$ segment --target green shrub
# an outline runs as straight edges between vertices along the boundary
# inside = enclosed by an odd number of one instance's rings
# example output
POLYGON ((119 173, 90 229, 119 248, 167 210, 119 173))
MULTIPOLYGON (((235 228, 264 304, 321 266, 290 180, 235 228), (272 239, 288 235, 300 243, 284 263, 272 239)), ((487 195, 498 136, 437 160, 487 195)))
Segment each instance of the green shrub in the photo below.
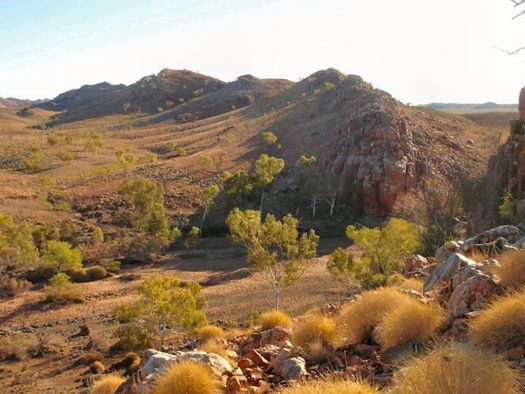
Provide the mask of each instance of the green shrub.
POLYGON ((24 267, 33 265, 39 258, 38 251, 33 242, 33 238, 29 227, 22 225, 16 225, 12 216, 7 214, 0 214, 0 268, 10 266, 24 267))
POLYGON ((89 282, 90 278, 88 274, 84 268, 75 268, 67 270, 65 272, 70 278, 73 282, 78 283, 89 282))
POLYGON ((82 268, 82 254, 80 250, 71 247, 71 245, 67 242, 50 240, 47 244, 46 251, 42 257, 44 261, 43 265, 57 272, 68 269, 77 268, 82 268))
POLYGON ((100 280, 106 278, 108 274, 106 269, 104 267, 100 266, 93 266, 86 269, 87 275, 88 275, 90 280, 93 281, 100 280))
POLYGON ((57 273, 54 277, 50 279, 50 286, 45 286, 44 291, 45 297, 47 301, 63 304, 64 303, 75 302, 79 302, 83 301, 84 297, 82 290, 76 285, 71 282, 70 278, 67 274, 63 273, 57 273))

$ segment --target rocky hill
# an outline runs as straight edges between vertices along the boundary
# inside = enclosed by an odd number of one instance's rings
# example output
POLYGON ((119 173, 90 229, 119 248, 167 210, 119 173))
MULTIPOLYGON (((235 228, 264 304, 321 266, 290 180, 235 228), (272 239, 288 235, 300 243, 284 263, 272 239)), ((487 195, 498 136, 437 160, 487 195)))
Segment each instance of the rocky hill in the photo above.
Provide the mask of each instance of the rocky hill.
POLYGON ((31 105, 35 102, 28 100, 13 98, 12 97, 4 98, 0 97, 0 108, 7 108, 21 106, 26 106, 31 105))
POLYGON ((448 112, 457 113, 474 113, 497 112, 516 112, 516 104, 499 104, 492 102, 487 102, 485 103, 468 104, 464 103, 432 103, 424 105, 421 105, 421 107, 437 110, 448 112))
POLYGON ((55 123, 76 121, 116 114, 140 114, 149 115, 162 113, 161 120, 172 119, 182 122, 216 115, 249 105, 259 99, 279 92, 291 86, 291 81, 258 79, 251 76, 244 76, 231 83, 226 83, 212 77, 186 70, 176 70, 164 69, 159 74, 144 77, 132 85, 114 85, 104 82, 93 85, 85 85, 80 88, 63 93, 48 102, 41 104, 41 108, 64 112, 55 118, 55 123))

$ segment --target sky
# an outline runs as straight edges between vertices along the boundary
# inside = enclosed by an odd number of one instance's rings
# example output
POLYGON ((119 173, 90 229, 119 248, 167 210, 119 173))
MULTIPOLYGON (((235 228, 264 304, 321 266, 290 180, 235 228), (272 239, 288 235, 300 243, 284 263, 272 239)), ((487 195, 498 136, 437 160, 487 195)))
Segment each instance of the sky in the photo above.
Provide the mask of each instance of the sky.
POLYGON ((417 104, 433 102, 481 102, 516 103, 520 87, 525 86, 525 50, 512 57, 497 48, 511 50, 525 45, 525 16, 512 20, 517 11, 509 0, 170 0, 0 0, 0 96, 33 99, 53 98, 61 92, 102 81, 130 84, 144 76, 158 73, 163 68, 188 69, 229 81, 247 73, 262 78, 285 78, 295 81, 304 78, 318 70, 332 67, 349 74, 356 74, 406 103, 417 104))

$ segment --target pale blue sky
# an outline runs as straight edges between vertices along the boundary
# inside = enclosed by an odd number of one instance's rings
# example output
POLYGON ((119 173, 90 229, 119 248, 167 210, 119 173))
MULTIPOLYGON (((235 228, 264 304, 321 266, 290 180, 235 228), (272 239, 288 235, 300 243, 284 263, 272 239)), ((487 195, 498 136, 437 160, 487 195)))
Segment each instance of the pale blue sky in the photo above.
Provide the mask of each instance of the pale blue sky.
POLYGON ((510 1, 498 0, 210 0, 0 0, 0 97, 51 98, 66 90, 102 81, 130 84, 145 75, 157 73, 163 68, 190 69, 228 81, 247 73, 260 77, 279 77, 298 80, 320 69, 335 67, 346 73, 358 74, 379 88, 385 89, 404 102, 423 103, 434 101, 516 103, 518 89, 525 84, 525 53, 510 57, 493 47, 509 49, 525 45, 525 17, 511 21, 514 10, 510 1))

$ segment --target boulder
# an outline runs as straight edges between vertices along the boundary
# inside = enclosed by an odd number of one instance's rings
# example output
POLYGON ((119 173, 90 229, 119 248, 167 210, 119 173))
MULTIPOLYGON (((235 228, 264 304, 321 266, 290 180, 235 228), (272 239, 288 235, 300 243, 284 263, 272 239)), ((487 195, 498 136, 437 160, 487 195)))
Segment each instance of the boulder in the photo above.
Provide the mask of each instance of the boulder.
POLYGON ((464 316, 469 312, 479 310, 489 299, 495 295, 500 294, 501 288, 492 277, 470 267, 466 267, 462 270, 463 277, 463 281, 457 285, 452 294, 448 303, 448 324, 451 325, 456 319, 464 316))
POLYGON ((426 258, 420 255, 415 255, 406 259, 403 271, 404 274, 409 274, 417 270, 419 270, 426 266, 428 262, 426 258))
POLYGON ((275 370, 274 368, 274 373, 278 374, 282 378, 286 380, 297 380, 307 376, 307 373, 305 365, 305 360, 301 357, 294 357, 284 360, 275 370))
POLYGON ((440 265, 434 270, 426 280, 423 287, 424 293, 439 289, 439 287, 447 283, 452 277, 456 273, 463 267, 468 265, 469 266, 476 267, 478 263, 458 253, 455 253, 449 257, 440 265))
POLYGON ((480 250, 485 251, 484 249, 494 248, 495 251, 501 252, 505 245, 516 243, 523 236, 517 226, 509 225, 503 225, 488 230, 464 241, 464 242, 461 246, 461 250, 465 252, 473 250, 480 250))
POLYGON ((460 249, 460 245, 456 242, 452 241, 449 241, 438 248, 435 253, 434 259, 436 263, 441 263, 444 261, 460 249))
POLYGON ((519 118, 521 119, 525 119, 525 87, 521 89, 519 97, 519 104, 518 108, 519 112, 519 118))

